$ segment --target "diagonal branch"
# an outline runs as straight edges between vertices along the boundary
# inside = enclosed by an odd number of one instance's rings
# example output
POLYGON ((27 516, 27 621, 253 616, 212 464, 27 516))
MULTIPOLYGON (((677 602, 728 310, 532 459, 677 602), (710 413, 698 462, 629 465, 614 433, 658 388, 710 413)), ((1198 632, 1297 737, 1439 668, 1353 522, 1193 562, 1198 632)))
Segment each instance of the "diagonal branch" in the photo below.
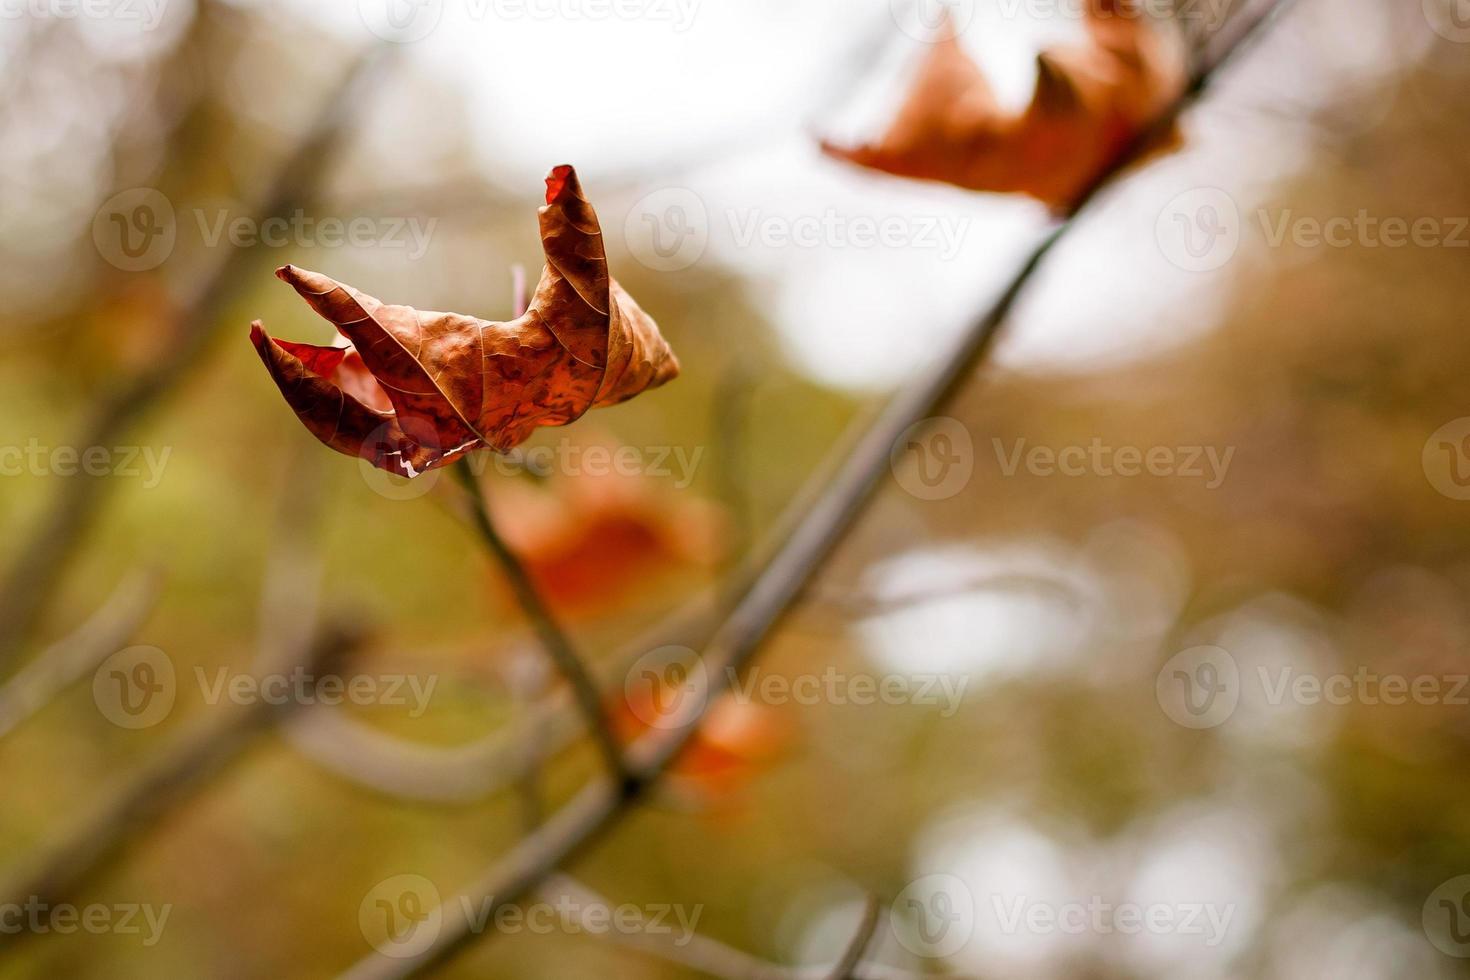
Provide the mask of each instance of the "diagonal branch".
MULTIPOLYGON (((253 249, 228 250, 192 294, 183 299, 172 319, 173 340, 165 357, 99 399, 75 446, 112 446, 156 404, 174 390, 203 355, 217 332, 226 305, 249 278, 253 249)), ((17 656, 37 624, 45 603, 105 499, 105 477, 78 475, 62 483, 45 513, 39 518, 0 581, 0 670, 17 656)), ((276 175, 255 213, 261 219, 289 215, 312 195, 333 153, 346 133, 352 110, 385 72, 387 44, 359 55, 276 175)))
POLYGON ((470 497, 472 523, 489 551, 501 567, 522 609, 529 619, 548 657, 571 689, 577 706, 592 735, 609 773, 621 785, 631 784, 632 776, 625 763, 623 751, 604 706, 596 683, 540 594, 522 563, 498 532, 479 481, 467 463, 462 458, 455 466, 456 475, 470 497))
MULTIPOLYGON (((528 705, 525 720, 459 746, 441 747, 415 743, 381 731, 337 709, 318 706, 291 719, 282 732, 298 752, 337 776, 396 799, 439 804, 475 803, 511 786, 531 768, 539 767, 573 746, 583 729, 582 718, 566 689, 556 689, 535 705, 528 705)), ((651 649, 673 645, 700 647, 709 637, 717 608, 713 595, 701 594, 618 648, 605 662, 593 666, 602 686, 619 684, 632 664, 651 649)))
POLYGON ((64 690, 120 649, 142 624, 154 607, 160 588, 159 576, 150 572, 138 572, 129 575, 95 614, 71 634, 41 653, 0 690, 0 739, 7 735, 52 701, 64 690))
POLYGON ((879 925, 881 908, 876 895, 870 894, 865 903, 863 914, 857 930, 839 962, 829 976, 829 980, 858 980, 859 976, 858 971, 864 960, 879 925))
MULTIPOLYGON (((785 966, 762 959, 696 932, 687 933, 679 942, 644 927, 641 918, 637 928, 625 931, 586 928, 585 918, 572 909, 565 912, 564 919, 568 926, 580 926, 587 934, 720 980, 826 980, 834 974, 848 980, 919 980, 921 975, 898 968, 874 964, 859 965, 842 960, 837 968, 785 966)), ((550 876, 538 893, 543 900, 570 899, 574 905, 583 908, 609 908, 608 900, 581 882, 565 874, 550 876)), ((877 902, 871 902, 871 918, 866 912, 860 937, 865 948, 879 922, 877 902)), ((952 974, 948 980, 960 980, 952 974)))
MULTIPOLYGON (((1083 192, 1073 213, 1039 243, 1004 291, 925 375, 894 397, 877 420, 796 508, 786 537, 712 639, 704 654, 708 705, 745 666, 859 516, 888 471, 891 448, 910 427, 942 409, 982 361, 1021 293, 1054 247, 1077 222, 1077 215, 1132 163, 1141 158, 1186 108, 1196 102, 1222 67, 1292 0, 1273 0, 1260 13, 1231 19, 1245 22, 1200 62, 1183 94, 1149 128, 1113 159, 1083 192)), ((344 974, 352 980, 383 980, 421 975, 446 963, 480 938, 463 908, 478 907, 491 913, 532 893, 557 867, 578 856, 617 824, 635 798, 623 787, 601 779, 584 788, 531 835, 505 854, 468 887, 462 900, 445 902, 438 937, 416 956, 396 959, 374 951, 344 974)), ((682 726, 650 733, 638 741, 628 754, 639 790, 658 780, 697 731, 703 717, 694 717, 682 726)))

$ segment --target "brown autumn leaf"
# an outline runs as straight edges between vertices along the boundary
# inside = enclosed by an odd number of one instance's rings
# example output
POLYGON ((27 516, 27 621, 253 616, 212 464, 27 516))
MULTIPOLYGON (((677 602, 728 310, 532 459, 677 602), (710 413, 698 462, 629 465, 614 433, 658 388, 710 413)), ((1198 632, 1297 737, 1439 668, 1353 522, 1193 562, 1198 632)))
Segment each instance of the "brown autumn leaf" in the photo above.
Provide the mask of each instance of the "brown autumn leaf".
POLYGON ((390 305, 323 275, 287 265, 276 273, 341 332, 341 345, 325 347, 274 340, 256 320, 251 339, 287 401, 308 429, 327 446, 407 478, 484 447, 505 452, 527 439, 539 427, 571 424, 591 408, 614 405, 677 377, 678 362, 652 320, 609 274, 600 226, 571 166, 558 166, 547 177, 546 205, 538 211, 546 265, 527 312, 506 323, 390 305))
MULTIPOLYGON (((1028 194, 1065 213, 1083 189, 1182 92, 1185 81, 1182 49, 1175 39, 1163 37, 1139 11, 1125 8, 1125 0, 1090 0, 1087 10, 1088 43, 1053 48, 1038 54, 1035 92, 1024 112, 1006 113, 998 104, 984 73, 961 46, 951 24, 947 24, 921 65, 914 84, 890 127, 875 144, 845 148, 823 141, 823 152, 837 158, 899 176, 946 182, 972 190, 1028 194)), ((1178 134, 1171 131, 1156 149, 1178 145, 1178 134)))

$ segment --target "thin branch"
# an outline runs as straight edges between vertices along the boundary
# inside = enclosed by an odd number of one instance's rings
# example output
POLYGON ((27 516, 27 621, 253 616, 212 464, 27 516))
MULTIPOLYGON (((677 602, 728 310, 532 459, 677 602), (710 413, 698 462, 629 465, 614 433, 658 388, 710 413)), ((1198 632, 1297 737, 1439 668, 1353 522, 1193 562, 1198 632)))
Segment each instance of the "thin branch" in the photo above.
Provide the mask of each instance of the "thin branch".
MULTIPOLYGON (((260 697, 251 702, 194 718, 165 749, 148 759, 112 797, 71 830, 67 836, 0 884, 0 896, 22 902, 33 897, 54 904, 74 895, 161 820, 201 792, 246 750, 256 736, 303 706, 296 698, 279 705, 260 697)), ((361 639, 361 630, 345 619, 319 624, 316 583, 320 567, 309 544, 308 526, 316 516, 318 482, 307 478, 304 491, 290 482, 300 472, 293 466, 286 468, 277 531, 263 581, 259 616, 260 650, 254 667, 258 678, 295 672, 318 677, 338 672, 361 639)))
POLYGON ((574 699, 611 775, 620 785, 630 783, 632 778, 624 760, 622 747, 614 731, 596 683, 537 589, 521 561, 498 533, 479 481, 467 463, 462 459, 454 465, 456 474, 470 497, 472 523, 484 543, 503 571, 521 608, 530 621, 547 655, 571 689, 574 699))
MULTIPOLYGON (((474 803, 511 786, 525 774, 527 767, 539 767, 573 746, 585 727, 568 690, 559 687, 536 705, 528 706, 528 714, 521 722, 477 740, 449 748, 411 742, 382 732, 336 708, 317 706, 290 719, 282 730, 294 748, 314 763, 347 780, 396 799, 432 803, 474 803)), ((716 607, 713 596, 703 593, 625 644, 604 663, 593 666, 603 687, 620 684, 633 663, 652 649, 674 645, 701 648, 712 631, 716 607)))
POLYGON ((93 671, 108 657, 119 650, 134 634, 151 612, 160 592, 160 576, 152 572, 136 572, 127 577, 92 617, 71 634, 42 652, 0 690, 0 738, 4 738, 83 676, 93 671))
MULTIPOLYGON (((112 446, 159 401, 175 389, 199 360, 220 327, 227 305, 251 274, 254 249, 228 250, 192 294, 184 299, 171 321, 174 339, 161 359, 100 399, 75 446, 112 446)), ((21 543, 0 585, 0 670, 20 653, 41 616, 45 603, 105 499, 105 477, 78 475, 62 483, 25 541, 21 543)), ((389 45, 384 44, 359 55, 275 176, 255 213, 259 219, 288 215, 303 205, 319 182, 333 153, 345 134, 351 110, 363 102, 366 89, 383 77, 389 45)))
MULTIPOLYGON (((568 908, 563 921, 592 936, 720 980, 825 980, 834 975, 834 968, 821 966, 793 967, 770 962, 698 933, 685 934, 682 944, 646 928, 640 915, 637 928, 626 931, 587 928, 587 918, 568 908)), ((551 876, 538 892, 540 899, 562 905, 557 900, 567 896, 575 905, 585 909, 610 907, 608 899, 565 873, 551 876)), ((922 975, 897 968, 874 964, 844 964, 837 967, 843 980, 918 980, 922 975)), ((876 903, 871 903, 871 925, 865 913, 861 945, 867 946, 879 923, 876 903)), ((954 975, 947 975, 950 980, 960 980, 954 975)))
POLYGON ((857 930, 840 960, 829 976, 828 980, 858 980, 858 970, 864 960, 879 925, 881 908, 876 895, 870 894, 866 900, 862 917, 857 930))
MULTIPOLYGON (((791 531, 705 649, 706 706, 727 687, 729 673, 744 667, 858 517, 888 471, 891 448, 909 427, 941 410, 969 378, 983 358, 1026 285, 1060 239, 1077 224, 1076 216, 1114 179, 1142 155, 1205 90, 1211 79, 1274 15, 1290 6, 1292 0, 1275 0, 1200 64, 1182 95, 1096 177, 1067 218, 1041 241, 1004 291, 922 378, 896 395, 855 447, 836 464, 830 479, 817 483, 788 526, 791 531)), ((416 956, 396 959, 374 951, 344 974, 353 980, 415 977, 446 963, 480 938, 463 909, 476 906, 491 914, 533 892, 556 868, 578 856, 616 825, 637 797, 628 793, 657 781, 697 731, 703 717, 695 717, 679 727, 648 733, 627 753, 638 783, 616 787, 601 779, 588 785, 532 835, 522 840, 467 888, 461 900, 446 902, 437 938, 416 956)))
MULTIPOLYGON (((196 795, 238 756, 254 737, 267 729, 283 714, 300 706, 295 700, 277 706, 260 697, 248 705, 239 705, 224 713, 210 713, 196 719, 168 747, 147 761, 123 788, 68 832, 62 841, 9 877, 0 889, 0 905, 35 900, 54 905, 69 900, 149 829, 196 795)), ((306 655, 275 666, 280 671, 299 666, 314 674, 329 671, 358 643, 358 635, 346 626, 334 625, 319 632, 306 655)), ((7 951, 32 932, 24 932, 7 940, 7 951)))

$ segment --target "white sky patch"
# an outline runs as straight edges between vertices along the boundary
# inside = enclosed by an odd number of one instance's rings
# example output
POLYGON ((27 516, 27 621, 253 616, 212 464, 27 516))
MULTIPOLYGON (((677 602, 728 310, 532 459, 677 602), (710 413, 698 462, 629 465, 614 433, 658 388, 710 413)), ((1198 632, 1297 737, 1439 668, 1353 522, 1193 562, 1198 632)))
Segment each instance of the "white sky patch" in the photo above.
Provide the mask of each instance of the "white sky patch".
POLYGON ((1091 572, 1060 552, 1040 545, 1016 544, 982 549, 960 546, 911 551, 887 560, 871 569, 868 591, 878 599, 906 600, 898 609, 858 622, 854 627, 869 656, 885 670, 897 674, 964 673, 981 678, 997 678, 1065 668, 1088 636, 1101 586, 1091 572), (956 593, 956 585, 973 582, 973 587, 956 593))

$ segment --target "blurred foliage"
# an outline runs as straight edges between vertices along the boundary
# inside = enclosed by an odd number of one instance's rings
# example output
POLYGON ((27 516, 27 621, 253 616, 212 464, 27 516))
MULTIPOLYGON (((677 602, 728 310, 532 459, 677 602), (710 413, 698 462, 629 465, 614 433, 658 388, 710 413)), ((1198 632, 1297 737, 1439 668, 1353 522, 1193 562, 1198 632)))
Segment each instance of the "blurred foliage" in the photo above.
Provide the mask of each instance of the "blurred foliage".
MULTIPOLYGON (((1071 605, 1043 605, 1043 632, 1067 623, 1074 640, 1009 670, 978 674, 957 715, 912 706, 786 705, 777 709, 798 743, 729 798, 688 808, 668 799, 639 810, 574 870, 614 901, 702 905, 701 931, 776 961, 832 954, 864 888, 892 897, 917 873, 947 820, 976 813, 1045 835, 1082 881, 1100 864, 1128 881, 1155 842, 1198 833, 1202 874, 1238 862, 1251 919, 1231 960, 1171 975, 1329 976, 1331 943, 1357 947, 1381 916, 1392 940, 1354 963, 1363 978, 1453 976, 1457 968, 1418 936, 1421 903, 1441 881, 1470 871, 1470 783, 1458 778, 1470 720, 1463 707, 1319 706, 1262 726, 1185 731, 1158 709, 1153 679, 1175 651, 1256 630, 1329 670, 1441 675, 1467 672, 1470 535, 1463 508, 1426 481, 1419 457, 1429 434, 1466 412, 1462 377, 1470 361, 1465 252, 1449 248, 1268 249, 1247 240, 1217 329, 1149 361, 1077 374, 987 371, 950 411, 976 435, 977 475, 963 495, 920 503, 890 484, 815 591, 817 596, 863 594, 901 552, 1028 553, 1078 588, 1071 605), (1215 446, 1236 450, 1227 480, 1002 475, 991 446, 1023 438, 1035 445, 1215 446), (1331 887, 1349 909, 1326 933, 1302 925, 1331 887), (1208 837, 1213 815, 1248 837, 1250 848, 1208 837)), ((388 707, 354 711, 381 729, 428 744, 465 743, 514 718, 507 680, 523 627, 441 492, 407 502, 368 492, 358 465, 321 451, 284 408, 244 339, 253 316, 300 340, 325 337, 269 272, 286 257, 251 254, 259 287, 239 296, 190 381, 151 413, 137 440, 173 453, 156 489, 121 480, 48 612, 46 635, 64 634, 132 567, 162 566, 168 590, 137 640, 167 650, 181 673, 248 668, 259 643, 260 584, 284 508, 310 509, 323 566, 324 605, 360 614, 374 629, 361 669, 440 675, 440 691, 422 719, 388 707)), ((40 199, 0 237, 15 308, 1 339, 5 445, 65 445, 99 390, 170 342, 153 327, 213 256, 186 252, 149 275, 111 270, 90 243, 90 215, 107 188, 151 185, 190 205, 251 200, 349 54, 344 45, 246 6, 204 2, 171 44, 131 60, 102 61, 62 25, 31 25, 27 53, 7 52, 5 115, 51 84, 77 98, 118 87, 77 129, 102 142, 97 184, 34 244, 40 199)), ((356 924, 361 897, 391 874, 424 874, 448 894, 520 835, 513 797, 442 808, 394 801, 329 776, 273 736, 112 868, 85 901, 172 903, 169 930, 153 949, 128 936, 43 937, 10 958, 0 938, 0 977, 330 976, 368 951, 356 924)), ((686 369, 677 385, 535 442, 705 448, 690 494, 725 506, 740 546, 759 539, 851 420, 880 396, 823 387, 786 361, 755 284, 704 265, 676 277, 639 269, 611 239, 614 272, 661 324, 686 369)), ((440 143, 427 149, 425 188, 381 186, 370 154, 346 153, 318 207, 346 218, 417 200, 444 223, 428 262, 416 266, 344 249, 331 272, 412 305, 496 315, 510 307, 509 263, 535 261, 534 187, 505 190, 467 161, 461 93, 401 66, 393 100, 430 107, 440 143), (460 188, 463 201, 435 200, 438 187, 460 188)), ((1459 109, 1470 84, 1463 53, 1437 48, 1364 102, 1389 108, 1362 125, 1350 100, 1322 108, 1309 168, 1272 190, 1268 204, 1307 214, 1470 215, 1470 121, 1459 109)), ((208 705, 185 683, 176 715, 158 729, 124 733, 99 716, 84 683, 0 743, 0 858, 9 864, 51 839, 208 705)), ((761 661, 762 674, 872 673, 945 646, 1011 642, 1007 623, 925 616, 922 596, 894 634, 879 615, 835 616, 818 599, 794 615, 761 661)), ((511 935, 478 946, 445 976, 686 976, 676 968, 583 937, 511 935)), ((609 650, 717 576, 703 567, 656 579, 619 609, 576 618, 583 647, 609 650)), ((1154 976, 1114 944, 1044 956, 1010 976, 1154 976)), ((34 524, 58 477, 5 477, 2 551, 34 524)), ((592 769, 591 753, 577 750, 547 772, 547 796, 563 800, 592 769)), ((46 157, 10 174, 8 193, 41 195, 46 157)), ((507 492, 526 477, 493 475, 507 492)))

